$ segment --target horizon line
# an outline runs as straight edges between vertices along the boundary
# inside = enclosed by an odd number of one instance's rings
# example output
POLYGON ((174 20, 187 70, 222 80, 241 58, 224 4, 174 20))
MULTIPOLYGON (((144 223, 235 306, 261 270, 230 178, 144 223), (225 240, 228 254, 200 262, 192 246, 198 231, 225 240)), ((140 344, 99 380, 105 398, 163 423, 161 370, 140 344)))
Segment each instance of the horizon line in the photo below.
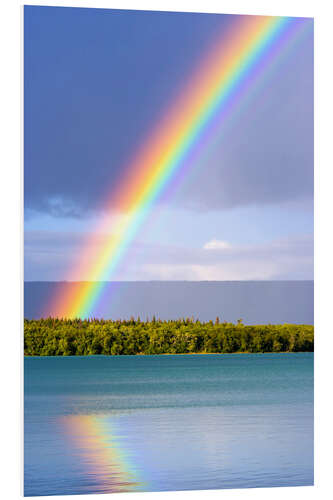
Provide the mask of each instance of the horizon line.
POLYGON ((305 282, 309 281, 314 282, 314 278, 308 278, 304 279, 243 279, 216 280, 155 280, 114 280, 110 281, 106 280, 95 281, 87 280, 24 280, 24 283, 157 283, 216 283, 245 282, 305 282))

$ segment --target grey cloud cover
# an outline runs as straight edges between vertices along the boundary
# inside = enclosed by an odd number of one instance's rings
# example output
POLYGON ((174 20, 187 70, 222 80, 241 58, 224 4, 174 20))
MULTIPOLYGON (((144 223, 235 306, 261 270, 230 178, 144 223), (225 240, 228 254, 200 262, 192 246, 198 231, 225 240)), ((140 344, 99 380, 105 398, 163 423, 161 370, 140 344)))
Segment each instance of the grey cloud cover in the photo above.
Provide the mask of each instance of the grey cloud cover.
MULTIPOLYGON (((155 127, 159 113, 183 77, 191 70, 191 54, 199 55, 203 43, 193 37, 191 32, 175 32, 175 40, 167 42, 159 36, 162 24, 143 33, 133 25, 133 32, 127 44, 121 43, 122 35, 119 27, 119 43, 113 43, 104 22, 96 41, 101 51, 94 57, 84 36, 76 42, 70 38, 70 24, 65 26, 63 41, 55 46, 45 33, 45 43, 50 43, 50 52, 38 60, 44 70, 42 91, 33 86, 33 77, 40 72, 34 53, 35 47, 33 42, 26 47, 32 61, 26 77, 25 161, 25 200, 27 217, 37 211, 61 217, 81 217, 100 210, 131 155, 149 135, 149 130, 155 127), (158 57, 161 62, 158 67, 149 44, 152 39, 160 44, 158 57), (148 81, 144 72, 131 82, 130 76, 140 63, 149 75, 148 81), (119 72, 105 66, 107 56, 119 72), (168 44, 179 44, 179 52, 172 50, 168 44), (61 55, 69 52, 69 57, 62 63, 61 55), (74 44, 69 49, 65 42, 74 44), (104 48, 107 39, 110 45, 104 48)), ((208 144, 203 154, 192 160, 184 181, 171 200, 174 205, 192 210, 220 210, 232 207, 304 200, 311 204, 313 189, 313 43, 311 32, 304 41, 287 54, 283 63, 276 68, 259 93, 228 130, 222 126, 219 134, 208 144)), ((205 21, 207 32, 211 22, 205 21)))
POLYGON ((312 67, 305 54, 298 54, 300 59, 290 61, 281 76, 277 72, 268 83, 268 88, 256 95, 246 113, 241 113, 232 128, 222 127, 220 132, 194 163, 192 172, 189 168, 189 177, 176 195, 176 203, 185 205, 189 208, 200 210, 210 209, 217 210, 239 206, 287 203, 301 203, 311 208, 313 197, 313 161, 314 156, 313 135, 313 84, 312 67))

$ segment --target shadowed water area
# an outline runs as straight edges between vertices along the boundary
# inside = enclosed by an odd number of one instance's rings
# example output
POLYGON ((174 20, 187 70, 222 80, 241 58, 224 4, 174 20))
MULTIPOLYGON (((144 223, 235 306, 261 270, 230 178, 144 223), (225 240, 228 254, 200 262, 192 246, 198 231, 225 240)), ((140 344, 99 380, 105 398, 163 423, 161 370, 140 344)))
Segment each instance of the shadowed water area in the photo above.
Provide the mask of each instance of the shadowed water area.
POLYGON ((50 495, 129 491, 149 491, 311 485, 313 481, 313 353, 308 353, 276 354, 132 356, 40 357, 25 358, 25 495, 50 495))
MULTIPOLYGON (((93 314, 96 317, 107 319, 128 319, 132 316, 139 317, 144 320, 154 315, 164 320, 186 317, 193 317, 202 321, 214 320, 218 315, 222 321, 235 322, 242 317, 245 324, 281 324, 286 323, 313 324, 313 281, 233 281, 227 282, 209 281, 205 282, 158 281, 154 282, 114 282, 106 283, 102 296, 93 314)), ((24 313, 26 318, 32 319, 52 315, 51 302, 55 295, 65 293, 70 289, 76 291, 82 287, 82 283, 60 282, 26 282, 24 288, 24 313)))

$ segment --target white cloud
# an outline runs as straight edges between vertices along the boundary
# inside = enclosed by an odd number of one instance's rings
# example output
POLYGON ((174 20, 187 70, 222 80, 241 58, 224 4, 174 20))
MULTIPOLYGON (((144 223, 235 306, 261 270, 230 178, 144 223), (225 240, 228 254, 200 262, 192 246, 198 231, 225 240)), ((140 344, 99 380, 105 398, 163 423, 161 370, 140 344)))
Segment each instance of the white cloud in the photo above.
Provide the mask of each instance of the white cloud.
POLYGON ((212 239, 203 246, 204 249, 209 250, 222 250, 229 249, 232 247, 231 246, 228 242, 220 240, 212 239))

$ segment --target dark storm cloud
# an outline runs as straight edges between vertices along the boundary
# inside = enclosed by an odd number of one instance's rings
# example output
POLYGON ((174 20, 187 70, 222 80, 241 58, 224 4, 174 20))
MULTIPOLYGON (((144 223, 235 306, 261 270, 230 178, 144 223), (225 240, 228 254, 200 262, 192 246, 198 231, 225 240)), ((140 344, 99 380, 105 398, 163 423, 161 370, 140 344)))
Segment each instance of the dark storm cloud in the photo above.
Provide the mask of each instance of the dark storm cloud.
POLYGON ((99 209, 136 149, 156 124, 161 112, 192 67, 193 63, 206 49, 217 30, 223 28, 225 17, 208 15, 111 11, 87 9, 25 7, 25 203, 27 208, 62 216, 73 216, 99 209))
MULTIPOLYGON (((135 151, 157 124, 160 113, 192 69, 193 65, 206 51, 217 30, 221 30, 227 19, 223 16, 177 14, 109 12, 90 9, 53 9, 25 8, 25 196, 26 216, 36 210, 56 216, 78 217, 100 210, 135 151)), ((277 203, 300 199, 311 199, 313 188, 313 83, 312 38, 311 33, 274 73, 265 86, 226 134, 221 136, 214 147, 210 144, 204 156, 198 159, 174 199, 176 205, 196 210, 220 209, 248 204, 277 203)))

